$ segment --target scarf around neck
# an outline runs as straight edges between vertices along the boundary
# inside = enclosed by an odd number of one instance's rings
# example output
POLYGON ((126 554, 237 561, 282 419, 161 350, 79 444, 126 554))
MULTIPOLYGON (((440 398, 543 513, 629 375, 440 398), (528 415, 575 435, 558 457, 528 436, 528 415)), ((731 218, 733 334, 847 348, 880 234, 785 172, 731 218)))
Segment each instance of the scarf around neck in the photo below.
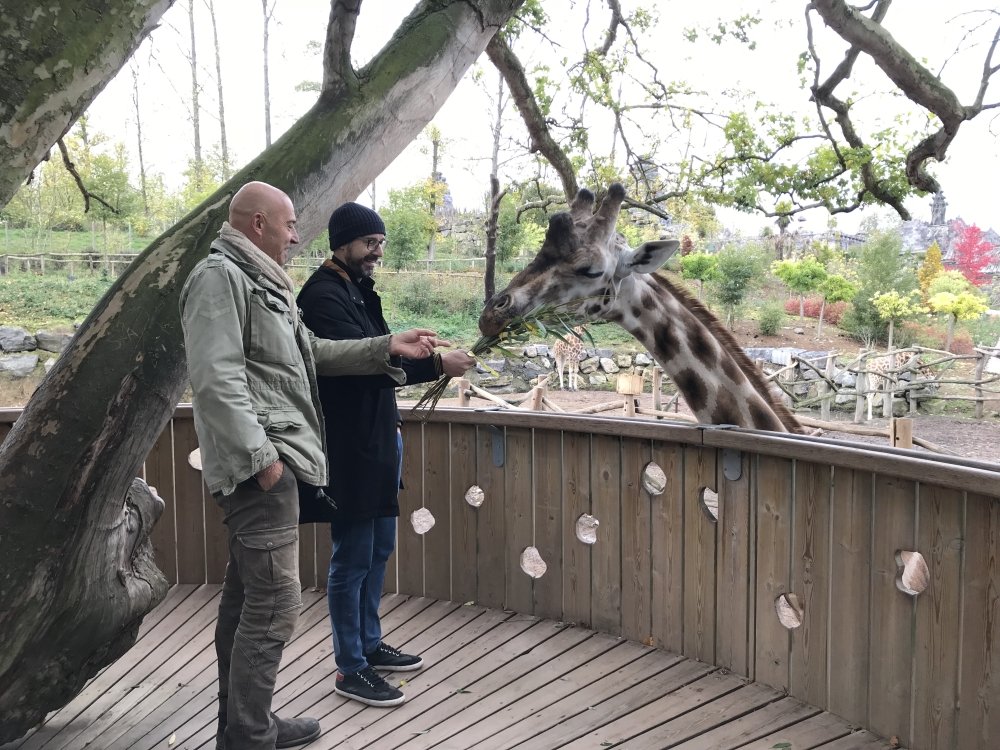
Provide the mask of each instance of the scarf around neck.
POLYGON ((243 261, 259 268, 263 274, 283 292, 292 314, 293 320, 298 320, 298 314, 294 291, 293 282, 281 266, 251 242, 245 234, 233 228, 227 220, 220 229, 219 237, 230 244, 243 261))

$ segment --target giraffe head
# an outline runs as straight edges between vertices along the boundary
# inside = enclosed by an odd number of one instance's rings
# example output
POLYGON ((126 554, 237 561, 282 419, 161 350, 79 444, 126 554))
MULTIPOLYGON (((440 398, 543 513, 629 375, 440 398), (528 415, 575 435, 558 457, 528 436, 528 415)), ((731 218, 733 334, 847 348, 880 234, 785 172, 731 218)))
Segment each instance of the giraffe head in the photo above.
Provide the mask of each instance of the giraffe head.
POLYGON ((616 183, 610 186, 607 195, 594 212, 595 195, 588 190, 580 190, 568 211, 551 216, 542 248, 529 265, 514 277, 506 289, 489 300, 479 320, 480 330, 487 335, 496 335, 511 320, 543 305, 570 305, 564 309, 567 317, 580 321, 599 320, 615 301, 623 281, 633 274, 648 274, 659 268, 676 250, 679 244, 676 240, 648 241, 633 251, 614 229, 625 194, 623 186, 616 183))

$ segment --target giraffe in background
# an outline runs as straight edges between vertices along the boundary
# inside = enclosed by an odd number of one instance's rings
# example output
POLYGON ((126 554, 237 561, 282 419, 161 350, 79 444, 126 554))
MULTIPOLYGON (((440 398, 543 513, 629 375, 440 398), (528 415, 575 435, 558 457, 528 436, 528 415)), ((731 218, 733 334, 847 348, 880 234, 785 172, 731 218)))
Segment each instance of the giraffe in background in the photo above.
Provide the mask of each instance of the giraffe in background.
POLYGON ((566 368, 568 390, 573 391, 577 390, 580 355, 583 350, 583 340, 584 330, 583 326, 577 326, 572 329, 572 334, 566 334, 563 339, 557 339, 554 343, 552 348, 556 371, 559 379, 559 388, 564 390, 563 372, 566 368))
POLYGON ((701 302, 666 278, 654 273, 678 248, 677 240, 648 241, 633 251, 614 228, 626 192, 620 184, 612 184, 598 209, 594 212, 595 195, 581 189, 568 211, 551 216, 542 248, 529 265, 514 277, 506 289, 487 302, 478 324, 485 335, 496 335, 510 320, 541 305, 561 305, 569 316, 581 321, 604 320, 617 323, 630 332, 647 349, 676 384, 698 421, 705 424, 726 424, 783 432, 802 432, 799 423, 768 384, 733 337, 701 302))

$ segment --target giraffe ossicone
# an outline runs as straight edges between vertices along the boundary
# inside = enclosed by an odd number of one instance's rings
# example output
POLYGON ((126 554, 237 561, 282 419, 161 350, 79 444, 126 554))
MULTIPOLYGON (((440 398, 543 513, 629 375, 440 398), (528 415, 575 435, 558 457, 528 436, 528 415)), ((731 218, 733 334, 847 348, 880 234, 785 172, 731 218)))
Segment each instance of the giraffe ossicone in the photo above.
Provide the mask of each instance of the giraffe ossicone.
POLYGON ((552 216, 539 254, 507 286, 487 303, 478 323, 484 335, 497 335, 511 320, 543 305, 561 306, 567 317, 579 323, 602 320, 619 324, 641 342, 677 386, 698 421, 705 424, 726 424, 783 432, 800 432, 800 425, 729 332, 707 308, 684 289, 656 272, 680 246, 675 239, 649 241, 632 250, 615 228, 625 193, 624 188, 612 183, 596 211, 594 193, 581 189, 567 211, 552 216))

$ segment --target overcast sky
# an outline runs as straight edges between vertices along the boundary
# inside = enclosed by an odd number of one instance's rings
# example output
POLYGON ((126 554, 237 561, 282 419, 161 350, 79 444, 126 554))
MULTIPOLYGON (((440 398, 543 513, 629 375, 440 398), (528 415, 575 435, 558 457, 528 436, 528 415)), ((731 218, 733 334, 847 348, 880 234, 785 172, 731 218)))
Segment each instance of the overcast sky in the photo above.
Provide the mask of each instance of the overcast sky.
MULTIPOLYGON (((778 0, 761 3, 768 19, 755 52, 684 43, 683 28, 714 22, 719 16, 750 11, 748 3, 730 1, 711 3, 671 3, 659 23, 653 55, 671 77, 710 90, 745 89, 797 112, 812 113, 805 93, 796 87, 795 61, 804 44, 801 4, 778 0), (794 6, 792 18, 781 16, 794 6)), ((174 187, 192 151, 190 131, 190 68, 185 56, 189 43, 187 0, 178 0, 133 59, 140 72, 146 168, 163 174, 174 187)), ((260 3, 249 0, 214 0, 220 28, 228 142, 240 165, 264 148, 262 65, 262 13, 260 3)), ((329 0, 277 0, 270 32, 270 67, 273 139, 279 137, 311 104, 315 94, 295 92, 296 83, 321 78, 321 57, 308 51, 309 41, 322 41, 329 12, 329 0)), ((982 116, 963 126, 946 163, 935 168, 949 204, 949 217, 960 215, 969 223, 1000 228, 1000 152, 996 117, 982 116)), ((434 120, 447 142, 442 167, 457 207, 478 208, 489 181, 490 117, 482 86, 468 75, 434 120)), ((983 6, 972 0, 907 0, 892 7, 890 29, 935 71, 957 45, 965 12, 983 6)), ((135 115, 131 104, 132 78, 128 65, 91 108, 92 124, 135 150, 135 115)), ((356 64, 362 63, 384 44, 412 4, 403 0, 364 0, 353 49, 356 64)), ((201 137, 204 149, 218 143, 219 137, 215 91, 215 65, 206 0, 195 0, 202 93, 201 137)), ((382 204, 389 189, 412 183, 430 173, 430 155, 420 141, 410 146, 376 182, 377 203, 382 204)), ((955 88, 963 102, 971 102, 982 64, 982 50, 964 60, 952 59, 945 69, 944 80, 955 88)), ((546 0, 545 7, 553 18, 567 17, 564 29, 582 12, 583 0, 546 0)), ((764 218, 724 214, 727 222, 749 233, 768 223, 764 218)), ((929 198, 912 201, 908 206, 916 218, 929 218, 929 198)), ((603 3, 595 2, 591 29, 596 33, 606 22, 603 3)), ((886 98, 875 96, 860 104, 887 117, 886 98)), ((490 91, 495 87, 496 72, 483 57, 480 66, 490 91)), ((814 212, 802 226, 818 229, 826 225, 825 212, 814 212)), ((838 218, 840 228, 851 230, 863 216, 856 214, 838 218)), ((869 70, 864 77, 888 90, 877 71, 869 70)), ((828 71, 839 57, 831 48, 824 62, 828 71)), ((1000 84, 993 84, 988 100, 1000 100, 1000 84)), ((534 50, 535 60, 551 54, 544 47, 534 50)), ((508 178, 524 167, 515 162, 508 167, 508 178)), ((591 136, 599 142, 602 128, 598 124, 591 136)))

